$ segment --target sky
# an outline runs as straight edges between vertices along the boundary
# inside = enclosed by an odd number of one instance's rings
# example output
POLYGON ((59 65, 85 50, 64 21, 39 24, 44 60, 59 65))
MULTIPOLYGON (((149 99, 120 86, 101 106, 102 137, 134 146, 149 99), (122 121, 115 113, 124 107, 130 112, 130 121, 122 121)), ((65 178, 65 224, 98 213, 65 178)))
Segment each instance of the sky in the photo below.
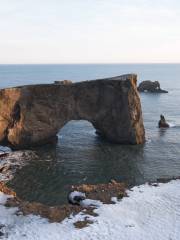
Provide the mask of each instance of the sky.
POLYGON ((0 64, 37 63, 180 63, 180 0, 0 0, 0 64))

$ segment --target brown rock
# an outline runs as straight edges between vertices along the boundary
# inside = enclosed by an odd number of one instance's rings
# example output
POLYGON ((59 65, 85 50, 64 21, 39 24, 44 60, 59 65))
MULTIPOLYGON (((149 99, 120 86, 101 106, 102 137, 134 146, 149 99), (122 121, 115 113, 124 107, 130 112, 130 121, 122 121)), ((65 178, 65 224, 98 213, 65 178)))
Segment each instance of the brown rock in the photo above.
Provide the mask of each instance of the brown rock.
POLYGON ((99 184, 93 185, 87 184, 83 184, 79 186, 73 186, 72 189, 73 190, 85 193, 86 197, 86 198, 91 199, 99 200, 100 201, 107 204, 112 203, 111 199, 112 197, 116 197, 119 199, 120 199, 127 196, 126 191, 127 187, 126 184, 122 183, 119 183, 113 180, 113 182, 105 184, 99 184))
POLYGON ((4 182, 0 182, 0 192, 3 192, 5 194, 10 195, 15 197, 16 195, 16 194, 12 189, 8 188, 4 182))
POLYGON ((87 217, 82 221, 78 221, 74 223, 74 226, 79 229, 85 228, 86 227, 90 225, 91 224, 93 224, 93 221, 88 219, 87 217))
POLYGON ((137 75, 124 75, 118 77, 89 81, 81 82, 70 84, 48 84, 34 85, 10 88, 0 90, 0 143, 6 145, 8 144, 15 148, 23 148, 47 143, 52 141, 58 132, 65 124, 71 120, 86 120, 92 123, 95 128, 105 137, 109 140, 116 143, 131 144, 139 144, 144 143, 145 135, 142 117, 140 100, 136 85, 137 75))
POLYGON ((65 218, 70 217, 71 214, 74 214, 73 215, 77 214, 83 210, 83 208, 79 206, 69 205, 51 206, 51 207, 40 203, 23 201, 16 197, 15 197, 7 200, 6 204, 6 207, 18 207, 18 213, 20 214, 21 213, 24 215, 34 214, 35 215, 39 215, 44 218, 48 218, 50 222, 60 222, 64 220, 65 218))
POLYGON ((169 128, 169 125, 166 121, 164 116, 162 115, 160 115, 160 119, 158 123, 159 128, 169 128))

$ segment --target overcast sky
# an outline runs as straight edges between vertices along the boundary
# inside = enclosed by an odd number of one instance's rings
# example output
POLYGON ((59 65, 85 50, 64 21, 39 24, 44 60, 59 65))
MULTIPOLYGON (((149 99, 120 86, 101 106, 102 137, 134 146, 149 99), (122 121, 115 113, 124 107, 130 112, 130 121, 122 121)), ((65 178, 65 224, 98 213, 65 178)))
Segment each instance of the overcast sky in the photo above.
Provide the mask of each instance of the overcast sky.
POLYGON ((180 62, 180 0, 0 0, 0 63, 124 63, 128 62, 132 63, 165 62, 180 62))

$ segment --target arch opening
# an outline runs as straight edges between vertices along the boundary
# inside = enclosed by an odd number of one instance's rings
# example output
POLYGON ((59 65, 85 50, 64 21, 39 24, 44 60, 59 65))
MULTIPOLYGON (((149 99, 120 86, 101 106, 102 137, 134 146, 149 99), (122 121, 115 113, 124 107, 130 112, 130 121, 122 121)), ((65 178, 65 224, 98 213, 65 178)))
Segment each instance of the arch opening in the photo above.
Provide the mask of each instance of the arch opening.
POLYGON ((60 146, 67 143, 67 144, 71 144, 71 146, 76 147, 80 146, 79 147, 90 144, 96 140, 94 139, 97 139, 96 129, 95 128, 91 122, 86 120, 70 120, 72 121, 68 121, 59 131, 57 135, 58 137, 58 142, 60 145, 60 146))

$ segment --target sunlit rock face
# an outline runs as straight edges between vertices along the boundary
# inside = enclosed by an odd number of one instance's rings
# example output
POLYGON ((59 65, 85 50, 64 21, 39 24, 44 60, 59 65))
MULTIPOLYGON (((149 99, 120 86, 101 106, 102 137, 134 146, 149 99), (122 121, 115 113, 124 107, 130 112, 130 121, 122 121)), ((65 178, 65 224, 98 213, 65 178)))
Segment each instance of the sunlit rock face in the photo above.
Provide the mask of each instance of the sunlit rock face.
POLYGON ((4 89, 0 90, 0 143, 6 145, 10 145, 16 148, 24 148, 44 144, 52 141, 58 132, 65 124, 71 120, 86 120, 90 122, 100 134, 110 141, 123 144, 139 144, 143 143, 145 139, 145 135, 142 117, 140 99, 137 90, 136 81, 137 83, 137 76, 132 74, 110 78, 67 84, 47 84, 24 86, 4 89))

